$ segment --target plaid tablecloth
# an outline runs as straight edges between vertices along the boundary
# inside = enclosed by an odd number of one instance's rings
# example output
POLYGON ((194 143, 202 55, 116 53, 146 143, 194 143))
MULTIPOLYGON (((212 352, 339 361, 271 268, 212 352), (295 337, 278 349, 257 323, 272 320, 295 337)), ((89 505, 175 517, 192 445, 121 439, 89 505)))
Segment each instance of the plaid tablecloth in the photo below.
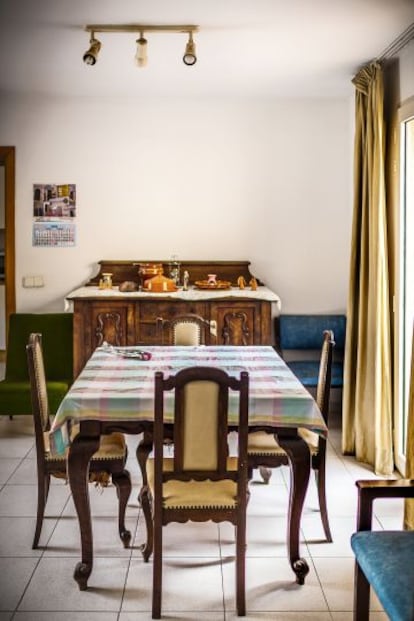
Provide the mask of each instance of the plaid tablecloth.
MULTIPOLYGON (((304 427, 325 435, 327 430, 321 414, 313 398, 271 346, 203 346, 191 347, 149 346, 144 349, 152 355, 150 361, 131 357, 142 348, 134 347, 113 348, 104 346, 97 348, 61 403, 52 426, 53 437, 52 446, 55 452, 61 452, 67 443, 64 431, 68 420, 78 422, 86 420, 123 421, 133 420, 152 421, 154 406, 154 371, 163 371, 166 376, 189 366, 213 366, 221 368, 230 374, 239 377, 242 370, 249 372, 249 426, 294 427, 304 427)), ((229 413, 230 423, 237 424, 238 408, 236 393, 229 401, 229 413)), ((173 394, 166 396, 165 413, 167 421, 172 420, 173 394)))

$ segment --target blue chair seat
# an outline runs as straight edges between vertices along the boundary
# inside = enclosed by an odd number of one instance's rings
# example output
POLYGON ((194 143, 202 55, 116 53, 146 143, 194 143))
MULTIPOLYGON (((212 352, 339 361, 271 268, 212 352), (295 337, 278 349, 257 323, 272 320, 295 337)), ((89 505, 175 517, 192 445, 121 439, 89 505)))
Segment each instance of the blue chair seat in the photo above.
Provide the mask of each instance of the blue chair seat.
POLYGON ((351 536, 351 546, 355 554, 356 560, 375 592, 389 618, 395 621, 413 621, 414 614, 414 531, 358 531, 351 536))
MULTIPOLYGON (((305 387, 316 387, 318 383, 319 365, 319 360, 302 360, 300 361, 288 361, 287 364, 289 367, 305 387)), ((331 379, 331 387, 343 387, 343 364, 340 362, 332 362, 331 379)))

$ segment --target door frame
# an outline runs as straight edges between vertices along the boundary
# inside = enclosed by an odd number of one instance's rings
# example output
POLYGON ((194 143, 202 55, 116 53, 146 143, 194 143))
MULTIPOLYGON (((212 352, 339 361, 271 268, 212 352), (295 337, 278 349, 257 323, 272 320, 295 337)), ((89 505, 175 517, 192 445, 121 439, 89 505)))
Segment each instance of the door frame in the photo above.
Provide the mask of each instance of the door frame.
POLYGON ((6 329, 6 344, 8 335, 9 315, 16 310, 15 262, 15 147, 7 146, 0 146, 0 165, 3 165, 5 169, 5 307, 6 329))

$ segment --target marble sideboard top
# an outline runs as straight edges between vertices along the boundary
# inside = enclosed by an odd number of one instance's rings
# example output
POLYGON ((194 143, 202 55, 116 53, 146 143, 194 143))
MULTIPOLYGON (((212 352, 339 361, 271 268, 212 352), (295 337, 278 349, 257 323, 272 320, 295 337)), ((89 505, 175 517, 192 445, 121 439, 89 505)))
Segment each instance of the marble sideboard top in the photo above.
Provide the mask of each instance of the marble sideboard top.
POLYGON ((140 291, 130 292, 120 292, 118 286, 113 286, 112 289, 100 289, 94 286, 84 286, 71 291, 65 298, 67 310, 71 310, 73 300, 78 299, 128 299, 147 300, 152 299, 167 300, 200 301, 216 299, 215 300, 236 298, 243 299, 262 300, 276 303, 280 311, 281 301, 278 295, 265 286, 258 286, 256 290, 252 290, 249 288, 241 289, 234 287, 224 290, 202 290, 192 287, 185 291, 181 289, 174 292, 157 293, 140 291))

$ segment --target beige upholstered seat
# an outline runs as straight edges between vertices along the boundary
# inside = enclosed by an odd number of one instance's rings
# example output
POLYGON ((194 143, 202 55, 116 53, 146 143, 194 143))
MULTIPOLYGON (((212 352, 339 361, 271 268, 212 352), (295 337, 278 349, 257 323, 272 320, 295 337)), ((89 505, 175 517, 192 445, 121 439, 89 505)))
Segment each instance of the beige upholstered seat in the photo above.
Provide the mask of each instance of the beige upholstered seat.
POLYGON ((237 611, 240 616, 245 615, 245 530, 246 526, 247 482, 248 374, 243 372, 240 380, 233 379, 222 370, 211 367, 189 367, 166 379, 160 371, 155 374, 155 390, 154 458, 147 461, 148 488, 140 495, 147 526, 147 543, 142 552, 146 561, 154 550, 153 571, 153 618, 161 618, 162 528, 170 522, 205 521, 229 521, 236 526, 236 597, 237 611), (239 391, 239 412, 238 457, 228 457, 228 390, 239 391), (164 392, 174 390, 174 428, 173 432, 174 456, 166 458, 163 453, 164 435, 164 392))
MULTIPOLYGON (((31 390, 32 410, 34 421, 36 445, 38 490, 37 519, 33 544, 33 549, 38 546, 49 489, 51 476, 67 479, 67 462, 66 455, 53 455, 50 451, 50 425, 49 408, 41 341, 41 335, 37 333, 32 333, 26 346, 31 390)), ((89 481, 106 487, 111 480, 117 488, 119 500, 119 534, 126 548, 129 544, 131 533, 125 529, 125 510, 131 490, 131 483, 129 474, 125 467, 127 456, 127 449, 124 436, 120 432, 101 437, 100 448, 93 456, 90 462, 89 481)), ((78 433, 79 428, 75 425, 70 432, 73 439, 78 433)))
MULTIPOLYGON (((279 445, 273 435, 262 432, 251 432, 248 438, 248 457, 250 474, 253 468, 259 468, 264 479, 267 483, 271 475, 269 468, 273 468, 288 464, 287 454, 279 445)), ((326 450, 326 439, 307 429, 299 429, 300 436, 307 442, 311 456, 311 464, 315 473, 322 523, 327 541, 332 542, 332 537, 327 512, 325 484, 326 450)), ((333 331, 327 330, 323 334, 323 340, 319 371, 316 400, 327 425, 328 422, 330 389, 331 377, 332 355, 334 343, 333 331)))

